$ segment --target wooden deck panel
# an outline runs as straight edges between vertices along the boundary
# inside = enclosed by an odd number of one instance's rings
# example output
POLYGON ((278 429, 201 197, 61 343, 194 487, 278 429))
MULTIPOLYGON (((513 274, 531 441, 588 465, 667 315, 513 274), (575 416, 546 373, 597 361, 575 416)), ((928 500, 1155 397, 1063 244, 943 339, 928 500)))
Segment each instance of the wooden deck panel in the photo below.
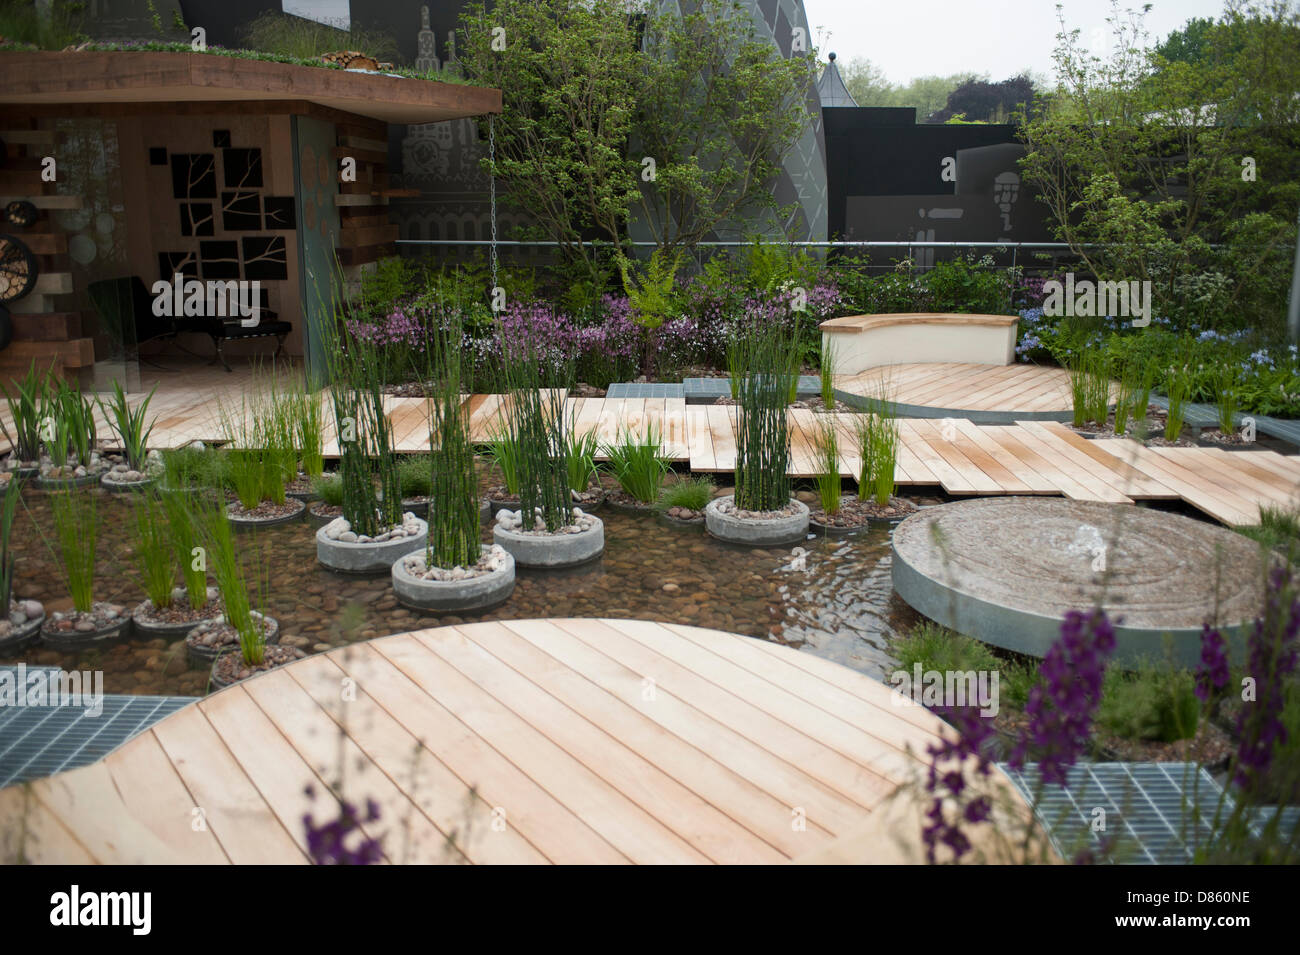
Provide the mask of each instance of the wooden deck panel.
POLYGON ((811 659, 793 649, 730 634, 640 621, 561 619, 480 623, 396 635, 310 657, 199 701, 166 718, 100 763, 0 792, 0 828, 11 832, 21 816, 36 840, 27 855, 38 862, 229 862, 300 863, 306 860, 303 813, 324 822, 337 812, 325 787, 341 779, 345 797, 362 806, 375 799, 381 817, 362 824, 392 862, 782 862, 814 851, 858 830, 900 781, 922 778, 924 748, 950 730, 922 708, 893 706, 889 688, 864 675, 811 659), (793 806, 806 813, 806 828, 791 826, 793 806), (350 678, 355 700, 339 692, 350 678))

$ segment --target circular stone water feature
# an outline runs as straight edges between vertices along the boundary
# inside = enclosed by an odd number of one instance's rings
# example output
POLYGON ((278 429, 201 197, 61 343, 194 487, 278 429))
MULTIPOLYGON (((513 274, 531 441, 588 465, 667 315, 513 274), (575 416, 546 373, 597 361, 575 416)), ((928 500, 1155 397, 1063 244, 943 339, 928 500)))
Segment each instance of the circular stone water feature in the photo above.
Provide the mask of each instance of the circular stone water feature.
POLYGON ((1166 659, 1165 636, 1171 636, 1174 663, 1192 668, 1199 661, 1201 625, 1215 613, 1236 659, 1241 659, 1244 625, 1255 617, 1262 603, 1264 570, 1257 543, 1224 528, 1149 508, 1057 499, 1009 497, 969 500, 925 509, 900 524, 893 534, 892 580, 897 593, 917 611, 956 631, 1003 648, 1041 657, 1058 637, 1063 616, 1071 609, 1086 611, 1100 601, 1116 628, 1116 662, 1132 664, 1143 658, 1157 663, 1166 659))

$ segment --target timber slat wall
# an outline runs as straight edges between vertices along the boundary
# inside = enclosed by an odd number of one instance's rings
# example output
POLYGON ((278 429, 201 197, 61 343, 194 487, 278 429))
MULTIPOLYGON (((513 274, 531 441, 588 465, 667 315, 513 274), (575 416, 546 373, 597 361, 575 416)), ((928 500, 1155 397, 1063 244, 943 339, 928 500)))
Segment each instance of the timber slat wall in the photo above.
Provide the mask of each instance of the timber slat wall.
POLYGON ((4 163, 0 167, 0 203, 23 199, 37 205, 38 219, 32 226, 20 227, 4 222, 0 229, 24 242, 36 256, 40 273, 34 290, 22 299, 7 304, 13 325, 13 342, 0 353, 0 380, 7 388, 9 381, 26 373, 34 362, 39 368, 49 368, 69 381, 86 383, 92 373, 94 358, 93 340, 83 336, 83 314, 69 310, 73 290, 66 236, 51 219, 54 210, 81 207, 81 196, 56 195, 57 184, 41 181, 41 161, 44 156, 57 155, 54 130, 37 128, 36 119, 7 112, 0 117, 0 137, 5 143, 4 163))

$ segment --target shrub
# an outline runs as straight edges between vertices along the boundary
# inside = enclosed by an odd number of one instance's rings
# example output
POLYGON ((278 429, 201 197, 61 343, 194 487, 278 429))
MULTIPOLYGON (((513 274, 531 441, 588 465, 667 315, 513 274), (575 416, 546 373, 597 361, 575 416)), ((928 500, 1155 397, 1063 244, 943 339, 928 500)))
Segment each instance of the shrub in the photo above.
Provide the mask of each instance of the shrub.
POLYGON ((1124 739, 1170 742, 1191 737, 1196 731, 1199 707, 1194 691, 1194 679, 1190 672, 1147 667, 1128 673, 1112 666, 1106 673, 1101 701, 1097 716, 1097 724, 1103 731, 1124 739))
MULTIPOLYGON (((427 497, 432 494, 432 470, 433 465, 430 454, 402 456, 398 464, 399 482, 403 498, 427 497)), ((469 470, 472 474, 472 462, 469 470)))
POLYGON ((915 665, 919 663, 923 671, 991 671, 999 669, 997 659, 986 645, 972 638, 955 633, 931 621, 921 621, 908 634, 894 637, 892 648, 900 669, 911 673, 915 665))
POLYGON ((312 481, 312 491, 327 505, 333 507, 342 507, 345 495, 343 483, 337 473, 327 473, 319 476, 312 481))

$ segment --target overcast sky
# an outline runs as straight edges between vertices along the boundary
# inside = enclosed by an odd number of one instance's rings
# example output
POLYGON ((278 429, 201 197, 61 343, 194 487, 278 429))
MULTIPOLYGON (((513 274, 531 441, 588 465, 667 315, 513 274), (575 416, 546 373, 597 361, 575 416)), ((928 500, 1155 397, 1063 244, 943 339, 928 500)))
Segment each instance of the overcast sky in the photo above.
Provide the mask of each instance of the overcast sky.
MULTIPOLYGON (((826 53, 835 52, 840 63, 862 56, 884 71, 890 81, 899 85, 918 76, 986 72, 994 82, 1027 70, 1053 80, 1052 54, 1059 28, 1055 1, 1051 0, 803 0, 811 31, 824 61, 826 53)), ((1192 17, 1217 18, 1224 8, 1223 0, 1154 0, 1144 24, 1157 43, 1192 17)), ((1111 10, 1111 0, 1060 0, 1068 27, 1081 29, 1085 44, 1101 43, 1109 31, 1105 20, 1111 10)), ((1121 2, 1121 9, 1140 9, 1142 2, 1121 2)))

